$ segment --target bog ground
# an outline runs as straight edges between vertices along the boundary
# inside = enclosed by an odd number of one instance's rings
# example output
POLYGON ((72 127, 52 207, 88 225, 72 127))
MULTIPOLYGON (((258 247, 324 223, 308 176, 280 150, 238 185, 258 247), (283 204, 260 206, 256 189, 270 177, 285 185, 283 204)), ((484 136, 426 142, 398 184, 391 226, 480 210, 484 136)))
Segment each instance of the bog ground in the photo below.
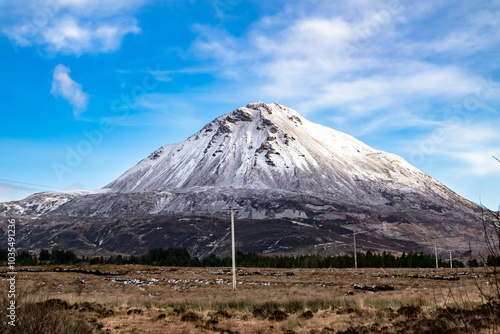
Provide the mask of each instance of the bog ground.
MULTIPOLYGON (((175 268, 128 265, 124 266, 100 265, 79 267, 49 266, 26 268, 19 272, 17 282, 19 312, 23 312, 22 305, 36 305, 45 318, 50 311, 66 317, 66 323, 81 323, 84 332, 105 333, 357 333, 386 333, 425 332, 431 333, 490 332, 498 329, 498 305, 494 303, 483 306, 486 301, 480 291, 489 293, 495 278, 485 269, 473 272, 469 269, 322 269, 243 269, 238 271, 237 291, 232 291, 230 271, 225 268, 175 268), (393 286, 394 290, 384 291, 383 286, 393 286), (449 277, 459 280, 444 280, 449 277), (367 290, 358 289, 364 285, 367 290), (376 291, 367 291, 374 287, 376 291)), ((7 291, 6 268, 2 269, 1 291, 7 291)))

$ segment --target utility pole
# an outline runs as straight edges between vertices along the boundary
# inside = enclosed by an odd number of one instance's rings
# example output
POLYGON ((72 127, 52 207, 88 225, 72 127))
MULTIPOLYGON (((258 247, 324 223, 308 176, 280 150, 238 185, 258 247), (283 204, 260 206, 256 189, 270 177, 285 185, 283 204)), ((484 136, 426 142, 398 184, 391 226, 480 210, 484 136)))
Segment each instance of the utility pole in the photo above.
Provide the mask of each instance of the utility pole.
POLYGON ((450 255, 450 269, 454 268, 452 266, 452 260, 453 262, 452 257, 452 251, 451 250, 449 251, 450 255))
POLYGON ((439 268, 438 263, 437 247, 435 240, 434 242, 435 254, 436 264, 436 268, 439 268))
POLYGON ((353 222, 353 238, 354 254, 355 270, 357 270, 358 269, 357 260, 356 241, 356 225, 354 220, 353 222))
POLYGON ((241 209, 236 209, 232 207, 228 208, 224 208, 223 210, 231 210, 231 241, 232 247, 231 251, 232 255, 232 267, 233 287, 233 291, 237 290, 236 289, 236 276, 235 255, 235 244, 234 223, 234 212, 235 210, 239 210, 241 209))
POLYGON ((232 266, 233 286, 233 291, 237 290, 236 289, 236 280, 235 261, 235 244, 234 225, 234 209, 235 208, 231 207, 231 229, 232 249, 232 266))

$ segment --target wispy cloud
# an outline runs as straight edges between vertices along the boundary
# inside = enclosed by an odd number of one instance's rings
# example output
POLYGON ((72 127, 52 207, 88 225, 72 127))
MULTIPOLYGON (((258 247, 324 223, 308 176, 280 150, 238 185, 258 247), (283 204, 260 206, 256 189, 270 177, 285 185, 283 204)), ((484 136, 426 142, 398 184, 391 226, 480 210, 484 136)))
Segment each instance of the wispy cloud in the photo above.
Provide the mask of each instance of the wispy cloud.
POLYGON ((134 16, 134 10, 144 4, 143 0, 116 1, 72 0, 63 0, 42 2, 38 3, 33 1, 22 0, 6 4, 0 3, 0 7, 3 12, 0 16, 6 18, 0 26, 0 31, 11 39, 14 47, 42 46, 52 53, 71 54, 76 55, 106 53, 114 52, 119 49, 124 37, 129 34, 137 34, 141 31, 134 16))
MULTIPOLYGON (((428 35, 425 19, 437 10, 448 5, 444 2, 420 4, 396 3, 356 1, 334 6, 315 1, 306 1, 319 5, 307 7, 302 4, 290 4, 280 13, 271 17, 265 17, 251 26, 245 36, 235 36, 219 28, 197 25, 193 27, 199 36, 192 44, 191 51, 194 57, 213 62, 213 66, 225 65, 225 70, 215 74, 239 83, 242 92, 251 92, 261 98, 288 102, 303 110, 311 112, 328 109, 333 113, 349 114, 353 119, 368 115, 386 117, 391 114, 396 117, 402 110, 414 110, 413 119, 424 119, 422 106, 435 103, 452 104, 463 97, 473 93, 484 73, 478 72, 466 57, 471 53, 482 51, 500 43, 500 37, 497 33, 495 13, 484 10, 466 14, 466 29, 451 18, 446 18, 446 33, 432 37, 430 45, 425 46, 418 34, 428 35), (439 58, 443 52, 453 51, 454 55, 445 61, 439 58), (481 37, 475 38, 466 31, 477 32, 481 37), (458 47, 462 41, 471 47, 462 48, 458 47)), ((427 111, 429 119, 435 118, 431 112, 427 111)), ((458 11, 465 10, 463 5, 458 11)))
POLYGON ((117 125, 124 126, 161 126, 179 128, 183 129, 184 135, 197 131, 206 123, 206 120, 201 119, 199 115, 197 117, 195 108, 190 104, 190 100, 197 98, 199 96, 191 96, 189 99, 182 95, 170 94, 149 93, 139 96, 129 104, 120 106, 121 115, 108 117, 106 118, 117 125))
POLYGON ((444 138, 448 138, 453 140, 443 140, 436 153, 449 156, 465 166, 454 169, 464 175, 477 175, 482 176, 490 174, 498 174, 500 170, 498 163, 491 157, 500 155, 500 148, 498 144, 500 141, 500 133, 496 124, 474 123, 476 124, 465 123, 455 127, 448 127, 443 130, 442 135, 444 138))
POLYGON ((431 133, 416 138, 410 142, 406 142, 406 150, 409 152, 410 162, 418 166, 423 166, 428 159, 436 160, 448 161, 448 169, 458 176, 475 176, 498 175, 500 166, 492 157, 500 154, 500 149, 498 144, 500 141, 500 133, 496 124, 489 123, 472 119, 461 119, 455 122, 441 122, 436 125, 431 133))
POLYGON ((49 51, 58 52, 65 54, 71 54, 80 55, 84 53, 107 53, 117 51, 120 47, 124 36, 130 33, 134 34, 141 31, 134 22, 116 22, 105 24, 80 23, 71 17, 66 17, 53 26, 43 31, 40 42, 46 44, 49 51))
POLYGON ((80 114, 84 112, 87 107, 89 97, 87 93, 83 92, 81 84, 79 84, 73 80, 70 76, 70 69, 62 64, 58 64, 54 70, 53 76, 52 87, 50 93, 56 97, 61 97, 68 101, 73 108, 73 113, 75 117, 79 116, 80 114))

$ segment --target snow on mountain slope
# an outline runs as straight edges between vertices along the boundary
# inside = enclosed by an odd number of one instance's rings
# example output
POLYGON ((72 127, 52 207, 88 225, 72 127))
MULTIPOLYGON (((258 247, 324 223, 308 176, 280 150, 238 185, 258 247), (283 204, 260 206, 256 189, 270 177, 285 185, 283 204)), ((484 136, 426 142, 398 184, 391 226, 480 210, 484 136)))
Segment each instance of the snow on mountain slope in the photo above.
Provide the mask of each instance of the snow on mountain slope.
POLYGON ((90 194, 105 193, 107 190, 100 190, 96 191, 88 190, 66 190, 64 191, 53 191, 34 194, 20 201, 16 201, 4 203, 0 203, 0 216, 31 215, 35 215, 49 213, 59 208, 59 207, 75 198, 85 196, 90 194))
POLYGON ((162 147, 101 190, 38 193, 20 201, 0 203, 0 217, 18 217, 19 245, 27 249, 56 247, 96 253, 117 252, 141 254, 153 247, 185 247, 197 257, 228 252, 228 207, 239 206, 237 225, 239 247, 244 251, 268 253, 314 253, 337 254, 348 251, 352 233, 352 222, 357 221, 359 249, 428 252, 433 246, 433 240, 439 238, 441 246, 465 254, 471 245, 476 249, 484 246, 484 237, 477 231, 482 229, 481 208, 456 194, 400 157, 371 148, 351 136, 308 121, 295 111, 280 105, 257 102, 220 116, 183 142, 162 147))
POLYGON ((106 187, 116 192, 161 191, 176 189, 203 188, 278 189, 329 193, 335 196, 378 203, 385 200, 382 195, 388 189, 396 189, 400 192, 417 192, 423 194, 431 193, 447 200, 460 200, 460 197, 398 156, 373 149, 351 136, 307 120, 293 110, 275 103, 271 104, 256 102, 219 117, 207 125, 200 131, 183 142, 164 146, 139 163, 106 187))

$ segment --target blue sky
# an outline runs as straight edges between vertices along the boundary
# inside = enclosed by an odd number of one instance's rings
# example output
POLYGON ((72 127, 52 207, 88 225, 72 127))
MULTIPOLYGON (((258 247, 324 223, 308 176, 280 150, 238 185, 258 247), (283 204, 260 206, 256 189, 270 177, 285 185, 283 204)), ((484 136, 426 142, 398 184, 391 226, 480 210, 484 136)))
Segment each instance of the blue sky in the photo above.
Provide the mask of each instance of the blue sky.
POLYGON ((466 198, 496 208, 500 202, 500 164, 492 156, 500 157, 500 1, 441 1, 377 0, 331 1, 153 0, 0 0, 0 90, 2 94, 0 101, 0 201, 20 199, 45 186, 64 189, 96 189, 104 186, 160 146, 183 140, 219 115, 254 101, 277 102, 295 109, 310 120, 350 134, 378 149, 398 154, 466 198))

